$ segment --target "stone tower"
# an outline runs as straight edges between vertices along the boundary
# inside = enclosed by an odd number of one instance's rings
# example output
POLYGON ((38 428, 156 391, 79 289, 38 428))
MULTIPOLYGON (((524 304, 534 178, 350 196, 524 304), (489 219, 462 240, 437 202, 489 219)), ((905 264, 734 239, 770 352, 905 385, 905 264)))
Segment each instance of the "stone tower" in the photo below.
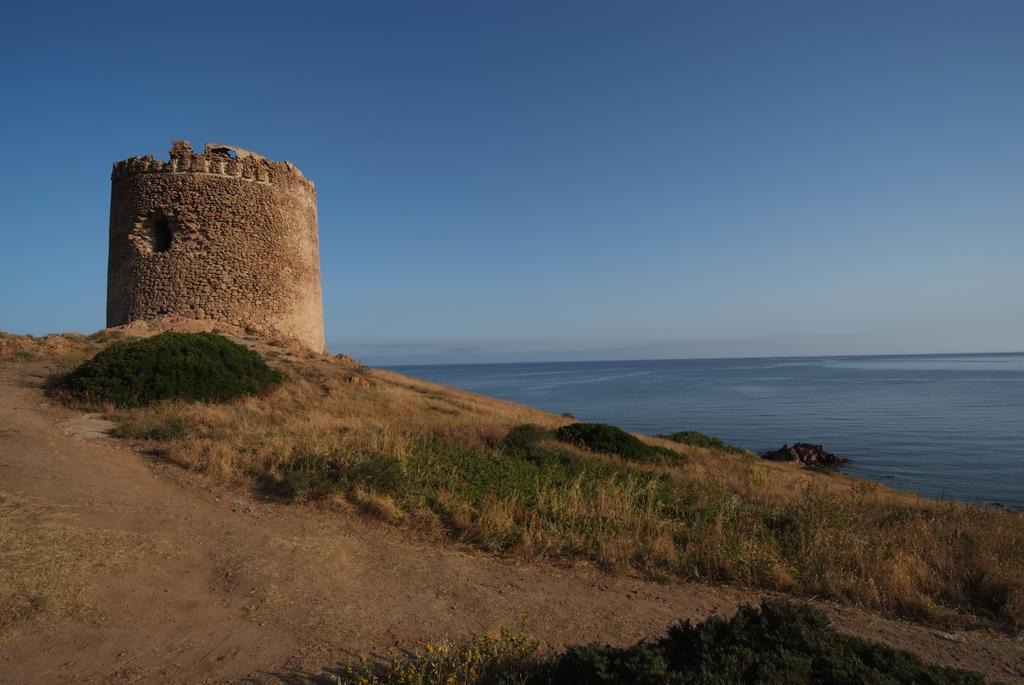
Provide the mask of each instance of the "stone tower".
POLYGON ((134 157, 114 164, 112 178, 107 304, 107 327, 172 313, 187 318, 216 320, 262 333, 296 338, 317 352, 325 351, 323 324, 315 187, 292 163, 271 161, 238 147, 207 144, 202 155, 194 153, 187 141, 175 141, 167 163, 148 156, 134 157))

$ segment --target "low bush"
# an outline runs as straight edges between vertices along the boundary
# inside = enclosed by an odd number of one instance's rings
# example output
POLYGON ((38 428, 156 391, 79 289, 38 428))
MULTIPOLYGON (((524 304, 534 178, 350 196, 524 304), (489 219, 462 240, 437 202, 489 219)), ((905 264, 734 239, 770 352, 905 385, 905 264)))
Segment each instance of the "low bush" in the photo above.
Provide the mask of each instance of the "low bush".
POLYGON ((921 683, 936 685, 964 685, 985 683, 981 674, 927 664, 913 654, 835 632, 822 612, 809 605, 775 600, 763 602, 759 608, 741 607, 731 619, 712 617, 695 626, 688 621, 669 629, 665 638, 624 648, 595 645, 571 648, 531 680, 537 683, 576 683, 583 685, 614 683, 684 683, 696 685, 722 685, 733 683, 817 683, 835 685, 921 683))
POLYGON ((509 452, 519 452, 536 450, 540 444, 555 437, 554 431, 535 424, 518 424, 509 430, 502 442, 502 447, 509 452))
POLYGON ((744 453, 748 451, 726 443, 719 438, 695 431, 683 431, 664 435, 658 435, 657 437, 683 444, 735 453, 744 453))
POLYGON ((74 397, 89 402, 108 402, 120 407, 135 407, 169 399, 210 402, 223 402, 240 396, 257 394, 280 383, 282 375, 269 367, 257 353, 216 334, 168 332, 154 337, 113 344, 60 379, 57 386, 74 397))
POLYGON ((677 461, 682 458, 678 453, 666 448, 647 444, 629 433, 615 426, 598 423, 574 423, 558 428, 556 435, 559 440, 600 453, 613 454, 628 460, 646 462, 677 461))
POLYGON ((696 625, 687 621, 670 628, 664 637, 623 648, 594 644, 572 647, 545 662, 538 658, 538 646, 526 638, 505 632, 496 638, 476 637, 461 646, 427 644, 424 649, 377 664, 365 663, 345 670, 340 682, 391 685, 402 683, 479 685, 495 683, 609 685, 621 683, 699 685, 728 685, 734 683, 789 683, 841 685, 879 684, 980 685, 986 681, 980 674, 925 663, 914 654, 835 632, 822 612, 809 605, 771 599, 757 607, 742 606, 731 619, 712 617, 696 625))

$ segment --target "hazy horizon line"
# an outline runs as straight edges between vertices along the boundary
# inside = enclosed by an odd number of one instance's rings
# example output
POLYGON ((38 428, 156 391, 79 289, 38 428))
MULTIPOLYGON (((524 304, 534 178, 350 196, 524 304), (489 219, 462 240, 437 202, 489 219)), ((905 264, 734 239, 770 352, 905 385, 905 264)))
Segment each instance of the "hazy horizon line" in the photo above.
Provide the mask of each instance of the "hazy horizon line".
POLYGON ((534 360, 504 361, 437 362, 408 362, 393 364, 376 364, 382 368, 454 366, 509 365, 534 364, 577 364, 637 362, 688 361, 745 360, 807 359, 870 358, 911 357, 958 357, 981 356, 1003 356, 1024 355, 1024 350, 1014 351, 931 352, 923 353, 882 353, 860 354, 823 354, 805 355, 791 354, 758 356, 754 355, 730 356, 663 357, 613 358, 570 360, 552 360, 548 359, 534 360))

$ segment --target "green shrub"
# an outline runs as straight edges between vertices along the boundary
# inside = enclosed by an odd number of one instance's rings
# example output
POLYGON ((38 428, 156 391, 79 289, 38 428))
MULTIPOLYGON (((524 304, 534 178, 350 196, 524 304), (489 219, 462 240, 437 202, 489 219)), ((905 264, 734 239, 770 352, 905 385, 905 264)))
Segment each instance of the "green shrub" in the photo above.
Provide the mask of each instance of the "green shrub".
POLYGON ((59 380, 58 386, 77 398, 92 402, 108 402, 121 407, 134 407, 168 399, 178 399, 188 401, 223 402, 240 396, 256 394, 277 385, 283 376, 269 367, 256 352, 212 333, 181 333, 169 332, 151 338, 115 343, 59 380))
POLYGON ((555 434, 559 440, 600 453, 613 454, 632 461, 653 462, 681 459, 681 455, 667 448, 649 445, 636 437, 615 426, 598 423, 575 423, 560 427, 555 434))
POLYGON ((688 621, 671 628, 665 638, 624 648, 595 645, 571 648, 530 679, 535 683, 575 683, 583 685, 614 683, 684 683, 696 685, 725 685, 733 683, 817 683, 837 685, 919 683, 936 685, 979 684, 986 682, 980 674, 926 664, 915 655, 840 633, 831 628, 825 615, 810 605, 773 600, 763 602, 759 608, 743 607, 730 619, 713 617, 695 626, 688 621))
POLYGON ((710 436, 696 431, 683 431, 665 435, 658 435, 657 437, 670 440, 681 444, 685 444, 704 448, 713 449, 735 453, 745 453, 746 450, 726 443, 719 438, 714 436, 710 436))

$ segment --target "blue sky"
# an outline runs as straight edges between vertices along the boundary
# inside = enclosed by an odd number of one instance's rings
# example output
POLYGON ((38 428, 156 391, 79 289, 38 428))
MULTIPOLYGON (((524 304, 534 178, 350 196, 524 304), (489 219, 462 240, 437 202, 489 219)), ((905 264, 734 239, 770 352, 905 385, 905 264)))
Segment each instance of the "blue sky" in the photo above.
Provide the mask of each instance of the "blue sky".
POLYGON ((1024 2, 658 2, 90 3, 15 3, 0 23, 1 133, 4 148, 0 329, 34 333, 103 327, 110 164, 146 152, 165 158, 172 138, 224 142, 292 161, 317 183, 327 338, 332 348, 377 363, 1023 350, 1024 328, 1024 2))

